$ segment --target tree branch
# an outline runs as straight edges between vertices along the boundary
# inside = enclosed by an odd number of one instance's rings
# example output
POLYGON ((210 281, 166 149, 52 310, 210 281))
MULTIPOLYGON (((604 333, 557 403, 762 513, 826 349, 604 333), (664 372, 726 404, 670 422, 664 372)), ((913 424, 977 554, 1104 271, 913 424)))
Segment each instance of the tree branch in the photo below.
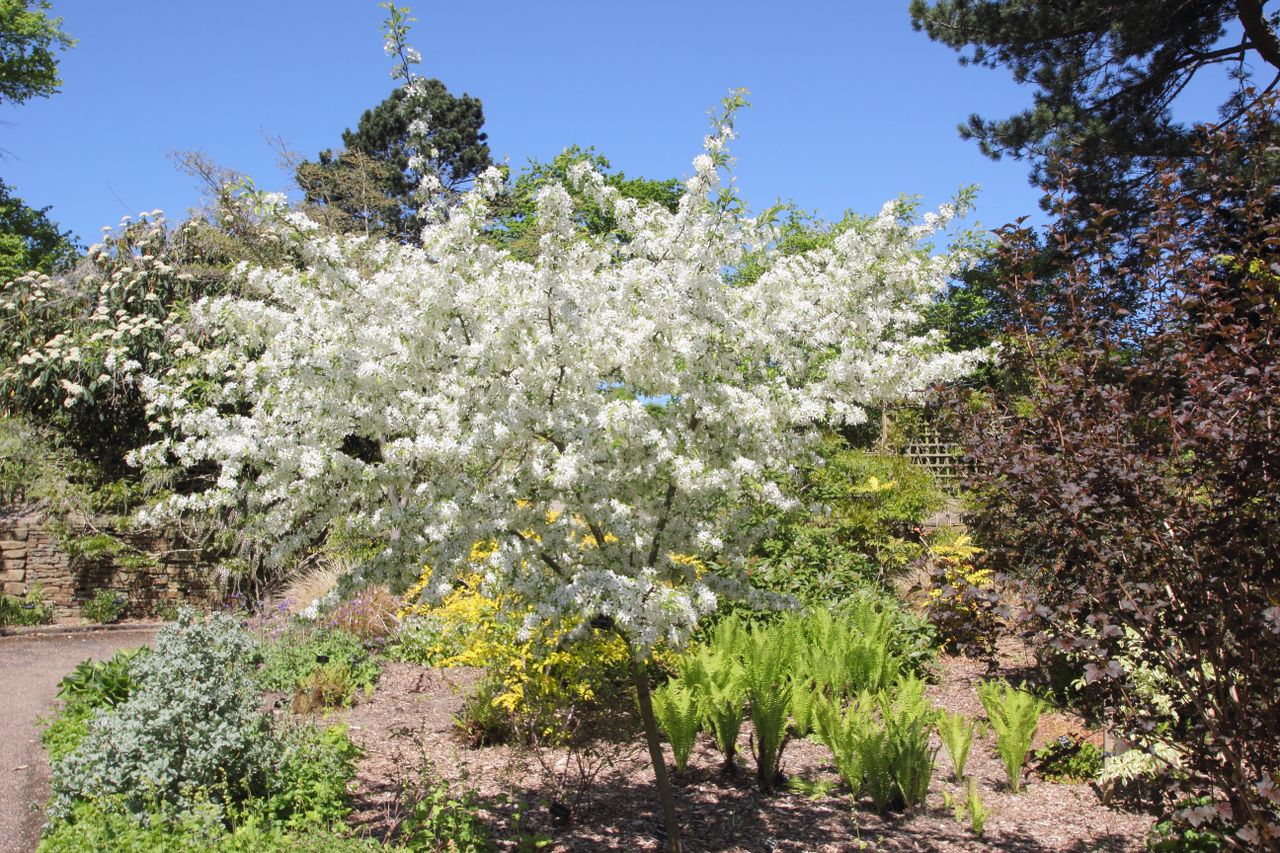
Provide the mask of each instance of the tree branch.
POLYGON ((1208 52, 1192 52, 1192 56, 1197 64, 1213 61, 1226 57, 1230 57, 1237 56, 1252 49, 1257 49, 1255 44, 1246 39, 1240 42, 1240 44, 1208 52))
POLYGON ((663 512, 656 525, 647 564, 651 568, 655 568, 659 552, 661 539, 667 523, 676 493, 675 483, 669 483, 664 500, 663 512))
POLYGON ((1237 0, 1238 17, 1249 40, 1262 58, 1275 68, 1280 69, 1280 41, 1266 19, 1263 10, 1264 0, 1237 0))

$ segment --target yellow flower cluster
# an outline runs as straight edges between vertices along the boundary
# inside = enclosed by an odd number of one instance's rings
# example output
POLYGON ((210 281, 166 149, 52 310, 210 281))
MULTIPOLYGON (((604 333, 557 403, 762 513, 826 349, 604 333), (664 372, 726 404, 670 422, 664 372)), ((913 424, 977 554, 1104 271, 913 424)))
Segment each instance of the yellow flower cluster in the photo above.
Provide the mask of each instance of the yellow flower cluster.
MULTIPOLYGON (((438 629, 433 639, 418 651, 424 662, 437 667, 483 667, 501 681, 492 704, 510 714, 539 710, 545 706, 594 699, 599 680, 604 675, 625 670, 629 662, 628 651, 621 638, 612 633, 591 629, 583 636, 571 638, 575 625, 563 623, 555 628, 547 623, 525 640, 520 638, 513 620, 500 617, 515 604, 481 593, 479 574, 465 578, 437 604, 418 603, 418 598, 431 581, 431 567, 425 567, 418 582, 406 592, 400 618, 419 617, 438 629)), ((472 549, 471 560, 481 562, 493 552, 492 543, 479 543, 472 549)))
POLYGON ((973 544, 969 535, 960 535, 950 542, 945 542, 931 545, 928 553, 939 569, 934 586, 930 591, 931 598, 939 598, 942 594, 942 587, 962 585, 966 587, 979 588, 989 586, 994 573, 989 569, 976 567, 972 559, 983 551, 973 544))
POLYGON ((952 540, 932 544, 928 551, 934 566, 933 581, 926 607, 930 619, 937 628, 944 647, 952 651, 965 649, 992 648, 999 631, 999 623, 989 601, 979 593, 993 585, 993 570, 976 566, 974 560, 983 550, 973 545, 968 535, 961 535, 952 540))

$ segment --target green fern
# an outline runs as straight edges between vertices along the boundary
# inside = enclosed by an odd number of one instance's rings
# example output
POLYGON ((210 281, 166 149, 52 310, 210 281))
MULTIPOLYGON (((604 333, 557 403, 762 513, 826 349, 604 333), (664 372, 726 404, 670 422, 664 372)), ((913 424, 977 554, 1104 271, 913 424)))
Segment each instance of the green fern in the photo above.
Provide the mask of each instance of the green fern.
POLYGON ((863 598, 851 603, 839 622, 843 636, 842 649, 844 689, 848 691, 866 691, 876 692, 886 690, 894 684, 902 670, 902 662, 891 650, 895 625, 893 616, 871 600, 863 598))
POLYGON ((988 681, 978 684, 978 693, 995 736, 997 751, 1006 772, 1009 785, 1015 793, 1022 789, 1022 769, 1031 745, 1044 705, 1042 701, 1029 693, 1012 687, 1005 682, 988 681))
POLYGON ((815 732, 816 724, 815 716, 817 705, 825 699, 824 695, 810 679, 798 680, 792 677, 790 693, 790 712, 793 733, 796 737, 804 738, 815 732))
POLYGON ((705 648, 694 654, 685 656, 681 662, 681 681, 695 691, 698 699, 698 712, 702 723, 712 734, 724 758, 726 771, 732 774, 736 773, 735 761, 738 737, 742 724, 745 699, 745 677, 742 667, 734 657, 720 650, 705 648))
POLYGON ((937 750, 929 745, 936 712, 925 698, 923 682, 913 678, 899 679, 893 691, 873 694, 863 691, 843 711, 837 702, 825 697, 817 703, 814 715, 817 735, 832 751, 837 770, 849 786, 854 796, 869 795, 877 812, 921 805, 925 802, 937 750))
POLYGON ((749 635, 746 627, 738 616, 732 614, 720 621, 710 636, 709 646, 712 650, 736 659, 741 658, 745 653, 749 635))
POLYGON ((888 739, 889 761, 892 776, 898 788, 902 805, 908 808, 922 805, 925 801, 934 766, 937 749, 929 744, 937 712, 926 699, 924 682, 914 677, 899 679, 891 698, 883 693, 879 703, 888 739))
POLYGON ((983 836, 986 822, 990 814, 989 810, 985 807, 980 798, 975 780, 969 779, 966 794, 966 805, 969 813, 970 829, 978 838, 983 836))
POLYGON ((831 749, 837 771, 856 799, 863 791, 865 770, 863 756, 863 741, 877 727, 874 717, 875 699, 864 692, 842 712, 836 702, 824 697, 815 702, 814 715, 814 727, 819 739, 831 749))
POLYGON ((672 746, 677 772, 684 772, 700 726, 699 704, 696 689, 690 689, 678 680, 673 680, 655 689, 652 694, 652 703, 655 718, 666 734, 672 746))
POLYGON ((938 717, 936 724, 937 731, 951 761, 956 781, 963 780, 965 767, 975 732, 975 722, 959 713, 942 712, 938 717))
POLYGON ((745 668, 745 680, 750 715, 754 729, 753 745, 757 766, 757 779, 762 792, 769 794, 773 792, 787 735, 786 731, 792 686, 788 673, 792 660, 792 651, 783 632, 766 628, 755 628, 749 634, 746 641, 745 668))
POLYGON ((901 793, 893 773, 890 737, 882 723, 872 722, 858 742, 858 749, 863 777, 862 784, 863 793, 870 797, 875 811, 882 814, 901 803, 901 793))
POLYGON ((852 696, 863 691, 877 692, 891 687, 902 669, 901 660, 891 652, 893 625, 891 616, 870 600, 858 599, 837 617, 825 610, 814 610, 796 625, 793 642, 797 645, 797 670, 805 673, 818 690, 834 697, 852 696))

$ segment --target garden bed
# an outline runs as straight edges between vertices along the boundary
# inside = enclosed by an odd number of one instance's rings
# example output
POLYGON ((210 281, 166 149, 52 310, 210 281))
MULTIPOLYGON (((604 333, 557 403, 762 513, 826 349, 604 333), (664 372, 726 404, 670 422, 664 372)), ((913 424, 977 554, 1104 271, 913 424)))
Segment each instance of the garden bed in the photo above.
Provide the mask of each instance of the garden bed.
MULTIPOLYGON (((360 833, 385 838, 404 816, 399 784, 426 767, 458 792, 473 788, 501 846, 514 850, 517 835, 543 835, 552 851, 661 850, 662 822, 638 722, 627 719, 614 738, 600 737, 587 743, 588 758, 610 759, 584 791, 571 819, 554 816, 547 805, 569 800, 574 786, 554 783, 554 774, 576 774, 578 754, 551 750, 507 746, 467 747, 452 724, 481 673, 468 669, 440 669, 388 663, 373 697, 338 715, 351 726, 351 737, 366 749, 357 777, 357 808, 351 819, 360 833)), ((945 750, 940 751, 925 810, 882 819, 867 806, 852 810, 843 788, 818 793, 837 779, 827 747, 795 740, 786 747, 782 769, 795 784, 814 793, 791 790, 766 798, 756 788, 753 770, 740 755, 737 778, 727 778, 709 735, 700 735, 687 772, 673 777, 687 850, 756 851, 929 850, 1124 851, 1145 849, 1152 819, 1106 807, 1090 785, 1044 781, 1033 774, 1022 793, 1010 793, 990 738, 976 740, 966 769, 977 781, 991 816, 981 839, 954 820, 942 797, 961 792, 951 777, 945 750)), ((974 686, 986 673, 980 661, 943 657, 939 684, 929 686, 928 697, 940 708, 976 717, 983 714, 974 686)), ((1048 713, 1041 720, 1036 746, 1062 734, 1084 732, 1077 719, 1048 713)), ((750 722, 740 738, 741 755, 750 756, 750 722)), ((1005 653, 1003 675, 1015 672, 1020 661, 1005 653)))

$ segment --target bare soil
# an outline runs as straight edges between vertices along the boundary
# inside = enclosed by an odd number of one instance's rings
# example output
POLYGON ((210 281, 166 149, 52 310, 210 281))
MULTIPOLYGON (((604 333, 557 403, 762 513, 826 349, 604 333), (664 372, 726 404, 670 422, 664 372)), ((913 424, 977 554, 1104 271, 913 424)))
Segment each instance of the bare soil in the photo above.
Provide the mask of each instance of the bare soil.
MULTIPOLYGON (((663 830, 647 755, 635 720, 620 714, 615 731, 602 733, 575 750, 503 746, 468 748, 452 723, 479 677, 477 670, 436 670, 405 664, 389 664, 372 698, 339 715, 366 751, 357 778, 356 830, 380 838, 393 837, 407 810, 404 786, 420 779, 446 780, 456 793, 474 789, 495 836, 506 849, 516 849, 513 838, 522 833, 541 833, 550 839, 549 851, 633 851, 662 849, 663 830)), ((990 738, 975 741, 967 767, 991 813, 983 838, 977 838, 943 805, 943 793, 959 794, 945 750, 941 750, 926 806, 912 813, 879 817, 866 802, 855 804, 841 786, 818 796, 788 790, 766 798, 756 789, 748 723, 742 734, 736 776, 727 775, 711 739, 701 734, 686 773, 673 777, 687 851, 968 851, 997 849, 1030 853, 1144 850, 1152 818, 1107 808, 1089 785, 1049 782, 1031 775, 1022 793, 1010 792, 990 738)), ((939 682, 929 688, 936 706, 978 718, 983 713, 974 686, 987 673, 980 662, 946 657, 939 682)), ((807 741, 792 741, 785 750, 782 769, 789 777, 809 782, 838 781, 828 749, 807 741)), ((1050 713, 1041 720, 1036 746, 1065 733, 1091 735, 1077 718, 1050 713)), ((1015 675, 1020 661, 1005 649, 1002 671, 1015 675)))

